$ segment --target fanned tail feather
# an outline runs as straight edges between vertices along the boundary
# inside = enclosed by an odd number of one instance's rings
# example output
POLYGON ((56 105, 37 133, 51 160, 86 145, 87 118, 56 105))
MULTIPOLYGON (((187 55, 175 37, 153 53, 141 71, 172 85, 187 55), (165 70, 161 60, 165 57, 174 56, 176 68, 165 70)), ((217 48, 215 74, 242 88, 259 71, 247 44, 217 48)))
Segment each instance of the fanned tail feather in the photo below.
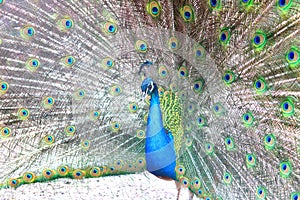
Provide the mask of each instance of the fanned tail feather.
POLYGON ((57 184, 54 179, 70 177, 77 179, 145 172, 147 164, 145 158, 145 139, 150 96, 141 102, 141 83, 145 77, 150 77, 158 84, 164 127, 173 134, 176 152, 176 180, 200 198, 213 199, 296 199, 300 197, 299 163, 300 157, 300 110, 300 6, 299 1, 214 0, 206 1, 87 1, 70 1, 2 1, 0 9, 1 38, 0 53, 0 188, 15 188, 30 183, 50 181, 51 185, 57 184))

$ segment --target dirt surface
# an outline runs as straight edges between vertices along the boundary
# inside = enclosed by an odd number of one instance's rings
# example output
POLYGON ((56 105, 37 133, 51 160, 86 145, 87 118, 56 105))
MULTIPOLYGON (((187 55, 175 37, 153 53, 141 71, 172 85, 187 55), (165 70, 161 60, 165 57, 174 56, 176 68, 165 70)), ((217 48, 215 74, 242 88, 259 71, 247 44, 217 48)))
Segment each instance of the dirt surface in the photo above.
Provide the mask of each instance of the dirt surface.
MULTIPOLYGON (((167 181, 161 180, 148 173, 139 174, 118 176, 86 179, 81 180, 63 179, 59 179, 45 183, 36 183, 27 185, 23 185, 16 189, 4 189, 0 190, 0 199, 3 200, 63 200, 103 200, 128 200, 132 199, 139 200, 164 200, 168 199, 172 200, 176 200, 177 192, 174 181, 167 181)), ((182 189, 180 200, 188 199, 188 193, 187 189, 182 189)))

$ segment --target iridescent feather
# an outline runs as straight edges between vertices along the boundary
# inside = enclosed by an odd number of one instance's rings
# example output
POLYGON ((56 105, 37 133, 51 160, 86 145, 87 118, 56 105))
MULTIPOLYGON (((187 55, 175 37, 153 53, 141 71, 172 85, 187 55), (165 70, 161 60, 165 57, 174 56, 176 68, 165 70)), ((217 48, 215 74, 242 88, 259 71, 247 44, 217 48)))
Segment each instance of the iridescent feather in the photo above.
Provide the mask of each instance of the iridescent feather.
MULTIPOLYGON (((4 199, 18 198, 27 191, 47 191, 43 196, 47 198, 67 198, 71 196, 71 187, 75 189, 81 197, 87 192, 87 198, 116 198, 120 195, 103 196, 94 193, 97 180, 125 180, 122 184, 133 184, 129 179, 117 177, 117 175, 138 174, 149 176, 147 171, 164 180, 174 180, 180 197, 181 188, 188 188, 189 198, 212 199, 300 199, 300 47, 300 2, 296 0, 259 1, 255 0, 210 0, 206 1, 152 0, 133 1, 117 0, 57 0, 41 1, 37 0, 9 1, 1 0, 0 5, 0 192, 4 199)), ((143 185, 150 191, 157 179, 149 177, 143 185)), ((138 198, 153 199, 161 197, 143 191, 138 198)), ((125 192, 121 198, 132 198, 125 192)), ((136 175, 128 175, 137 183, 136 175)), ((21 199, 32 198, 23 195, 21 199)), ((109 191, 119 186, 115 184, 109 191)))

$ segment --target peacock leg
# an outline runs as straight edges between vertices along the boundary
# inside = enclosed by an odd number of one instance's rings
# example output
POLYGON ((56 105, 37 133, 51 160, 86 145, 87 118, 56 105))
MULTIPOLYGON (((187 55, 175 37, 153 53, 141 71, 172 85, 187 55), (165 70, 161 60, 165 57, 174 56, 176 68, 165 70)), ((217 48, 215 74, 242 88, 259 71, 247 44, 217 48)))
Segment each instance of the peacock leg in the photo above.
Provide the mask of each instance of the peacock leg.
POLYGON ((194 193, 193 192, 189 190, 189 200, 192 200, 194 195, 194 193))
POLYGON ((180 182, 176 181, 175 180, 175 184, 178 192, 177 196, 177 200, 179 200, 180 190, 181 190, 181 186, 180 182))

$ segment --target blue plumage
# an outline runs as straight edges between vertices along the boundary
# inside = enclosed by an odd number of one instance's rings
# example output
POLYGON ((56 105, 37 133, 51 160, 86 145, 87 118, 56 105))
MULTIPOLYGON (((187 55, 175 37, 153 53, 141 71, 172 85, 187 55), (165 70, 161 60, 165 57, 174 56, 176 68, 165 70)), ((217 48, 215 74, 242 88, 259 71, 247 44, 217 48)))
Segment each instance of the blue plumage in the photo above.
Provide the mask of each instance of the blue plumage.
POLYGON ((173 138, 171 137, 172 133, 168 132, 163 126, 162 116, 157 86, 152 80, 151 78, 146 78, 143 82, 141 87, 143 92, 147 94, 151 95, 151 98, 146 131, 146 145, 145 149, 147 170, 158 177, 169 178, 176 180, 175 165, 176 167, 176 157, 173 138))

